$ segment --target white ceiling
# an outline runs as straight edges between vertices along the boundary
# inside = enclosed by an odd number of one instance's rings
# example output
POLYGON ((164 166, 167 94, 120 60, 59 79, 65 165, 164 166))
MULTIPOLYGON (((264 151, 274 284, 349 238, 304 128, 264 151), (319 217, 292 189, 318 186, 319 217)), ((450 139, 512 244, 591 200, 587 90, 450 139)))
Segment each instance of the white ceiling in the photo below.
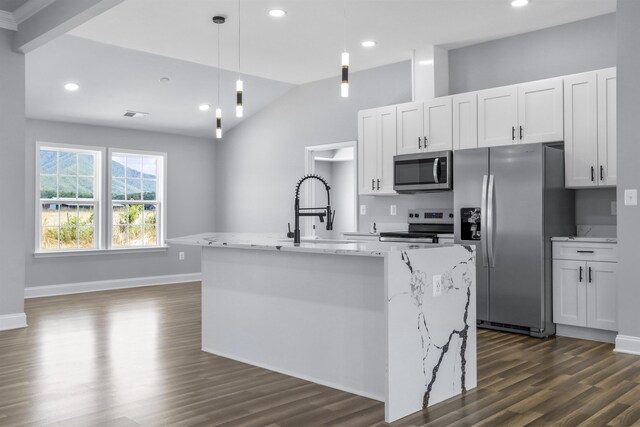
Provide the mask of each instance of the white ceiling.
MULTIPOLYGON (((211 22, 212 15, 228 15, 228 22, 221 27, 221 105, 223 109, 223 128, 225 133, 241 120, 234 117, 235 100, 234 81, 237 76, 237 0, 127 0, 59 38, 27 54, 27 117, 34 118, 160 131, 212 138, 214 131, 214 110, 202 113, 196 108, 203 102, 217 105, 216 68, 217 26, 211 22), (122 118, 126 110, 150 112, 150 117, 138 119, 122 118), (78 82, 82 88, 76 93, 65 92, 61 86, 68 81, 78 82), (157 80, 165 75, 172 79, 163 85, 157 80)), ((346 0, 347 46, 351 54, 351 69, 355 71, 410 59, 413 49, 434 44, 450 48, 571 22, 615 11, 616 0, 532 0, 529 6, 519 9, 512 8, 509 0, 346 0), (378 44, 374 49, 361 48, 360 41, 373 38, 378 44)), ((294 85, 339 75, 343 42, 343 0, 242 0, 242 68, 245 84, 245 119, 271 103, 294 85), (279 21, 267 15, 267 11, 275 7, 286 9, 287 15, 279 21)), ((0 0, 0 7, 17 7, 23 0, 0 0)))
POLYGON ((3 10, 9 12, 13 12, 29 0, 0 0, 0 10, 3 10))
MULTIPOLYGON (((513 8, 507 0, 241 0, 242 71, 252 75, 298 84, 338 75, 343 44, 343 7, 346 3, 347 27, 347 47, 351 54, 351 69, 360 70, 409 59, 412 50, 427 45, 459 46, 531 31, 591 17, 615 11, 616 0, 534 0, 525 8, 513 8), (288 11, 284 18, 276 19, 268 16, 267 10, 278 7, 288 11), (373 38, 379 44, 373 49, 361 48, 360 41, 373 38)), ((96 41, 211 66, 216 66, 217 26, 210 21, 215 14, 227 15, 229 21, 221 27, 221 65, 223 69, 237 70, 238 0, 127 0, 74 30, 70 34, 96 41)))

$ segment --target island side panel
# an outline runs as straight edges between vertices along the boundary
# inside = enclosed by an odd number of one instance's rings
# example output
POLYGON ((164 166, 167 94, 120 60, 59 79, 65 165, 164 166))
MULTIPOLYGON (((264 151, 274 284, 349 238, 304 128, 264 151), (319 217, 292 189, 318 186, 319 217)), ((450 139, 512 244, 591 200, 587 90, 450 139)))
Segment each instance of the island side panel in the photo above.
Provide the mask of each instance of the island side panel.
POLYGON ((204 247, 202 257, 202 346, 205 351, 383 401, 385 389, 386 375, 384 271, 384 258, 261 250, 204 247))
POLYGON ((456 246, 388 253, 386 257, 387 292, 388 378, 385 412, 385 421, 392 422, 477 386, 475 271, 475 252, 472 247, 456 246), (440 276, 440 286, 434 285, 435 276, 440 276))

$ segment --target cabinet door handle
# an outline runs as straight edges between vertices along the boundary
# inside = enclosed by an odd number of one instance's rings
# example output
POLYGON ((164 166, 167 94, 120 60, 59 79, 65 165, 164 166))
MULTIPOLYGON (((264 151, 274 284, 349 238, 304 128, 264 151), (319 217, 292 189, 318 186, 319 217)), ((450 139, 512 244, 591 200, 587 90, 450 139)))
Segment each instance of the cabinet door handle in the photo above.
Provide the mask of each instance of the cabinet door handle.
POLYGON ((602 165, 600 165, 600 181, 604 181, 604 169, 602 165))
POLYGON ((592 250, 578 250, 577 253, 593 254, 595 252, 592 250))
POLYGON ((427 137, 425 135, 424 138, 424 148, 427 149, 428 147, 429 142, 427 137))
POLYGON ((372 179, 372 190, 375 190, 375 181, 376 180, 372 179))
POLYGON ((593 280, 592 275, 592 267, 589 267, 588 270, 588 282, 591 283, 592 283, 593 280))
POLYGON ((595 182, 595 170, 593 166, 591 166, 591 181, 594 182, 595 182))
POLYGON ((523 138, 523 126, 520 126, 519 129, 519 137, 521 141, 523 138))
POLYGON ((579 280, 580 284, 582 282, 583 274, 583 268, 581 265, 579 268, 579 280))
POLYGON ((420 150, 422 147, 421 137, 418 137, 419 147, 420 150))
POLYGON ((515 126, 512 126, 512 141, 515 141, 515 126))
POLYGON ((377 190, 380 190, 380 179, 377 179, 377 190))

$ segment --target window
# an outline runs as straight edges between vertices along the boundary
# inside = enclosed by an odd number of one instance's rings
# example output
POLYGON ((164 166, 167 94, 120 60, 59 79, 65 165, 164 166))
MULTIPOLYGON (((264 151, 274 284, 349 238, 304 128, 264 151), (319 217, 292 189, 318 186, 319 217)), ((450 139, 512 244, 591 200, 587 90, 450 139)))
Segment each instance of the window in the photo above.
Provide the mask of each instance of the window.
POLYGON ((163 170, 164 156, 159 154, 113 151, 111 155, 110 175, 111 179, 111 247, 116 248, 150 246, 157 246, 161 243, 162 218, 163 170))
POLYGON ((38 163, 38 174, 39 200, 37 208, 39 251, 94 249, 98 247, 100 200, 100 175, 101 151, 57 146, 47 146, 42 145, 39 150, 38 163))
POLYGON ((104 154, 106 150, 101 148, 38 143, 36 184, 38 189, 36 223, 36 251, 41 253, 52 252, 103 250, 159 247, 164 245, 165 235, 164 218, 165 206, 163 198, 165 191, 164 173, 167 154, 112 149, 106 161, 104 154), (107 204, 101 197, 106 194, 107 204))

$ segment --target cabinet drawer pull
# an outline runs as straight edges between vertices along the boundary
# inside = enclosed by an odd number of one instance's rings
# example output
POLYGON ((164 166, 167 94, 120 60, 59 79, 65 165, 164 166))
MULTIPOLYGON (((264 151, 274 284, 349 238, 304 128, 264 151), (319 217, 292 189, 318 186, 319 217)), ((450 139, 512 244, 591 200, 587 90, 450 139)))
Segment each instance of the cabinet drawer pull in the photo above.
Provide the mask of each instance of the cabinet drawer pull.
POLYGON ((422 147, 421 137, 418 137, 419 147, 420 150, 422 147))
POLYGON ((515 141, 515 126, 512 126, 512 141, 515 141))
POLYGON ((377 190, 380 190, 380 179, 377 179, 377 190))
POLYGON ((594 182, 595 182, 595 171, 593 166, 591 166, 591 181, 594 182))
POLYGON ((371 184, 372 190, 375 190, 375 181, 376 180, 372 179, 372 186, 371 184))
POLYGON ((592 267, 589 267, 588 270, 588 282, 591 283, 592 283, 593 280, 592 275, 592 267))
POLYGON ((583 273, 583 268, 581 265, 579 268, 579 283, 583 282, 582 281, 583 273))
POLYGON ((587 254, 586 253, 592 254, 595 252, 592 250, 578 250, 577 253, 583 253, 587 254))

